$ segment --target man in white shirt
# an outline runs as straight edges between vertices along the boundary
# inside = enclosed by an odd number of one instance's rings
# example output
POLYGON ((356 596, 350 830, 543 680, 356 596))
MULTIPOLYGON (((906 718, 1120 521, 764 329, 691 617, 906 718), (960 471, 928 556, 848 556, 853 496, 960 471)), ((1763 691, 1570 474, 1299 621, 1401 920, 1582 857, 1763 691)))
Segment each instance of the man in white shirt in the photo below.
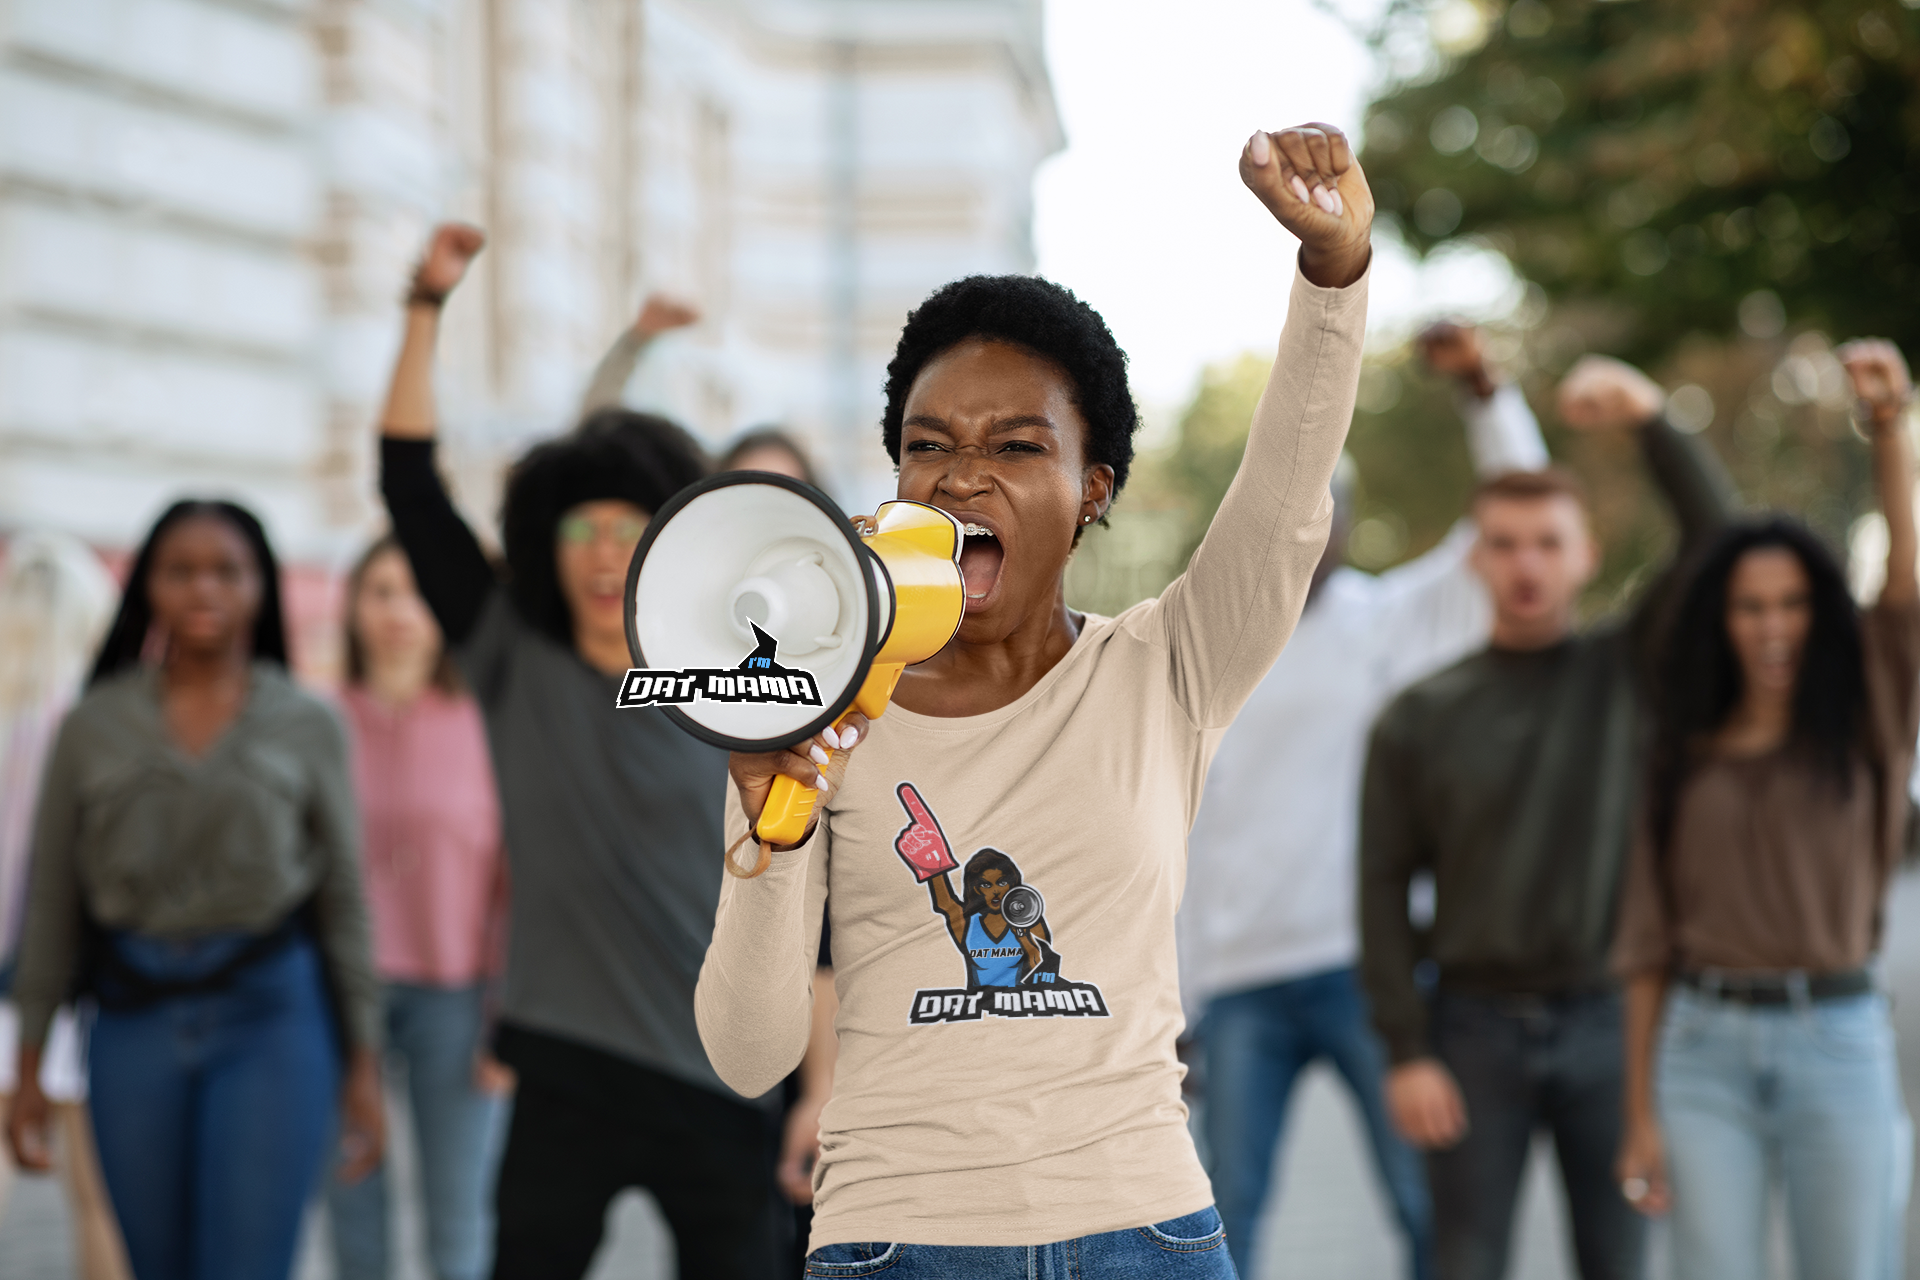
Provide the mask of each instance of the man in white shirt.
MULTIPOLYGON (((1180 917, 1181 978, 1188 1009, 1203 1011, 1198 1030, 1206 1051, 1206 1127, 1214 1191, 1230 1245, 1252 1275, 1254 1236, 1292 1088, 1299 1071, 1317 1058, 1328 1059, 1352 1090, 1369 1130, 1375 1161, 1405 1236, 1412 1277, 1427 1278, 1431 1213, 1422 1161, 1394 1131, 1381 1095, 1385 1064, 1354 969, 1359 951, 1355 895, 1358 800, 1369 730, 1378 712, 1400 689, 1486 644, 1492 617, 1483 586, 1467 564, 1476 531, 1465 518, 1434 549, 1377 577, 1343 565, 1350 487, 1336 478, 1336 521, 1299 625, 1280 658, 1228 731, 1213 763, 1190 843, 1189 878, 1180 917)), ((1544 467, 1549 459, 1536 422, 1517 387, 1494 385, 1473 328, 1439 323, 1418 341, 1428 367, 1457 378, 1473 461, 1481 477, 1544 467)))

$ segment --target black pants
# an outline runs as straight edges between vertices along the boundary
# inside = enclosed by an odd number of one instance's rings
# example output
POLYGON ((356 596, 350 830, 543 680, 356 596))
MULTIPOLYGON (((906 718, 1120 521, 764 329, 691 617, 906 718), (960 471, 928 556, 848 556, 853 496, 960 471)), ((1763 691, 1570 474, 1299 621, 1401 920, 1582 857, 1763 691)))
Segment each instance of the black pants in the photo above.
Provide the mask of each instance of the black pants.
POLYGON ((1583 1280, 1638 1280, 1644 1249, 1644 1220, 1621 1196, 1613 1172, 1622 1132, 1622 1031, 1620 999, 1612 994, 1561 997, 1469 996, 1442 992, 1435 1006, 1432 1034, 1436 1052, 1462 1089, 1469 1129, 1460 1144, 1427 1157, 1435 1218, 1435 1264, 1439 1280, 1501 1280, 1507 1270, 1514 1209, 1535 1130, 1552 1135, 1565 1190, 1577 1264, 1583 1280))
POLYGON ((777 1118, 762 1109, 564 1039, 507 1025, 498 1035, 499 1056, 519 1072, 513 1115, 498 1182, 494 1280, 577 1280, 586 1274, 601 1243, 609 1204, 626 1187, 644 1188, 655 1197, 675 1239, 679 1276, 686 1280, 767 1280, 784 1274, 793 1214, 778 1200, 774 1181, 778 1136, 777 1118))

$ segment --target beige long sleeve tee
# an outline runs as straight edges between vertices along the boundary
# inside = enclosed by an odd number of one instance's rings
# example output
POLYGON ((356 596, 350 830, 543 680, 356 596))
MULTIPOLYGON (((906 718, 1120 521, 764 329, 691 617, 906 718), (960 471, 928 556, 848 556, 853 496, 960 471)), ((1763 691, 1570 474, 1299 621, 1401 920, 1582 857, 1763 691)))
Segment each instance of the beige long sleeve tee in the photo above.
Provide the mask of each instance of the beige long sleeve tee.
MULTIPOLYGON (((811 987, 823 903, 831 910, 839 1049, 833 1097, 824 1111, 811 1247, 863 1240, 949 1245, 1028 1245, 1141 1226, 1203 1209, 1214 1199, 1188 1133, 1174 1044, 1181 1027, 1174 923, 1185 880, 1186 839, 1219 736, 1268 670, 1298 619, 1331 523, 1330 481, 1351 417, 1364 335, 1367 282, 1326 290, 1295 276, 1286 326, 1240 470, 1189 569, 1160 596, 1110 619, 1089 616, 1069 654, 1018 701, 981 716, 936 719, 895 706, 876 722, 810 838, 756 879, 727 881, 695 997, 699 1034, 720 1077, 746 1097, 763 1094, 799 1063, 808 1040, 811 987)), ((728 838, 746 829, 735 797, 728 838)))

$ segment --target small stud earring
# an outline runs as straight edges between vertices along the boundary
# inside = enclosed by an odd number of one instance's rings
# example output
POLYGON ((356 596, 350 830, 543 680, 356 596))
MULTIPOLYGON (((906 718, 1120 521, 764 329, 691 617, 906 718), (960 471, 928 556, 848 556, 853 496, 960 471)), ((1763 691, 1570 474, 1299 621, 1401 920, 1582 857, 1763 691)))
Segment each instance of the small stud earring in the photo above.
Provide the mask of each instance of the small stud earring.
POLYGON ((1083 524, 1090 523, 1093 517, 1089 515, 1083 517, 1083 524))

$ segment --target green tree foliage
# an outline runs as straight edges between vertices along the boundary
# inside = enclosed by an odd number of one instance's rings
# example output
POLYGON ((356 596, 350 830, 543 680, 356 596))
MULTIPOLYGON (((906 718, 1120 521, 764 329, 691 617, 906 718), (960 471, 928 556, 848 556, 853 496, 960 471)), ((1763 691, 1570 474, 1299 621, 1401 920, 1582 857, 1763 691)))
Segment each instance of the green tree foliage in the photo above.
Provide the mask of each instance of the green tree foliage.
POLYGON ((1497 247, 1557 304, 1587 304, 1616 314, 1609 347, 1637 361, 1664 357, 1689 333, 1777 335, 1786 323, 1890 337, 1910 351, 1920 344, 1920 138, 1920 12, 1889 0, 1631 0, 1518 0, 1495 17, 1484 43, 1425 78, 1389 88, 1370 109, 1363 154, 1382 211, 1396 218, 1408 243, 1422 252, 1455 237, 1477 237, 1497 247))
MULTIPOLYGON (((1090 530, 1068 573, 1069 601, 1076 607, 1110 615, 1159 592, 1187 564, 1240 465, 1252 414, 1269 376, 1270 359, 1250 353, 1207 369, 1169 447, 1142 455, 1107 527, 1090 530)), ((1451 388, 1422 371, 1404 347, 1368 359, 1360 388, 1360 406, 1349 441, 1349 452, 1358 464, 1357 508, 1346 551, 1358 568, 1380 570, 1437 542, 1462 514, 1474 483, 1451 388)))
MULTIPOLYGON (((1488 27, 1415 78, 1388 85, 1370 108, 1362 155, 1383 212, 1418 253, 1458 240, 1492 245, 1533 284, 1544 317, 1508 363, 1538 409, 1550 410, 1553 381, 1584 350, 1621 354, 1687 394, 1692 425, 1723 458, 1750 505, 1792 510, 1838 546, 1871 503, 1866 454, 1852 434, 1831 340, 1878 333, 1920 353, 1920 81, 1920 13, 1895 0, 1517 0, 1479 6, 1488 27)), ((1587 477, 1608 558, 1589 605, 1600 607, 1626 592, 1670 546, 1670 528, 1627 440, 1562 436, 1543 412, 1554 454, 1587 477)), ((1430 500, 1423 470, 1394 465, 1394 450, 1418 448, 1423 425, 1393 410, 1355 422, 1356 453, 1370 435, 1392 444, 1365 464, 1371 497, 1404 511, 1430 500)), ((1431 12, 1428 5, 1395 1, 1380 34, 1431 12)))
MULTIPOLYGON (((1683 392, 1686 423, 1723 457, 1749 505, 1794 511, 1838 546, 1871 505, 1867 455, 1851 429, 1832 340, 1881 334, 1920 354, 1920 0, 1391 0, 1380 43, 1445 9, 1480 11, 1485 38, 1456 45, 1415 78, 1390 83, 1369 109, 1362 153, 1387 229, 1422 254, 1454 241, 1491 245, 1534 286, 1527 317, 1495 335, 1499 361, 1539 411, 1552 453, 1587 479, 1606 561, 1587 605, 1594 613, 1627 595, 1672 545, 1671 525, 1644 476, 1631 439, 1561 432, 1550 409, 1555 380, 1582 351, 1618 353, 1683 392)), ((1236 469, 1268 362, 1253 355, 1208 371, 1171 447, 1144 459, 1108 530, 1092 530, 1068 580, 1075 604, 1109 613, 1155 593, 1185 565, 1236 469)), ((1346 551, 1358 567, 1377 570, 1433 545, 1464 510, 1473 480, 1450 388, 1425 373, 1406 348, 1369 356, 1349 446, 1360 472, 1359 518, 1346 551)))

